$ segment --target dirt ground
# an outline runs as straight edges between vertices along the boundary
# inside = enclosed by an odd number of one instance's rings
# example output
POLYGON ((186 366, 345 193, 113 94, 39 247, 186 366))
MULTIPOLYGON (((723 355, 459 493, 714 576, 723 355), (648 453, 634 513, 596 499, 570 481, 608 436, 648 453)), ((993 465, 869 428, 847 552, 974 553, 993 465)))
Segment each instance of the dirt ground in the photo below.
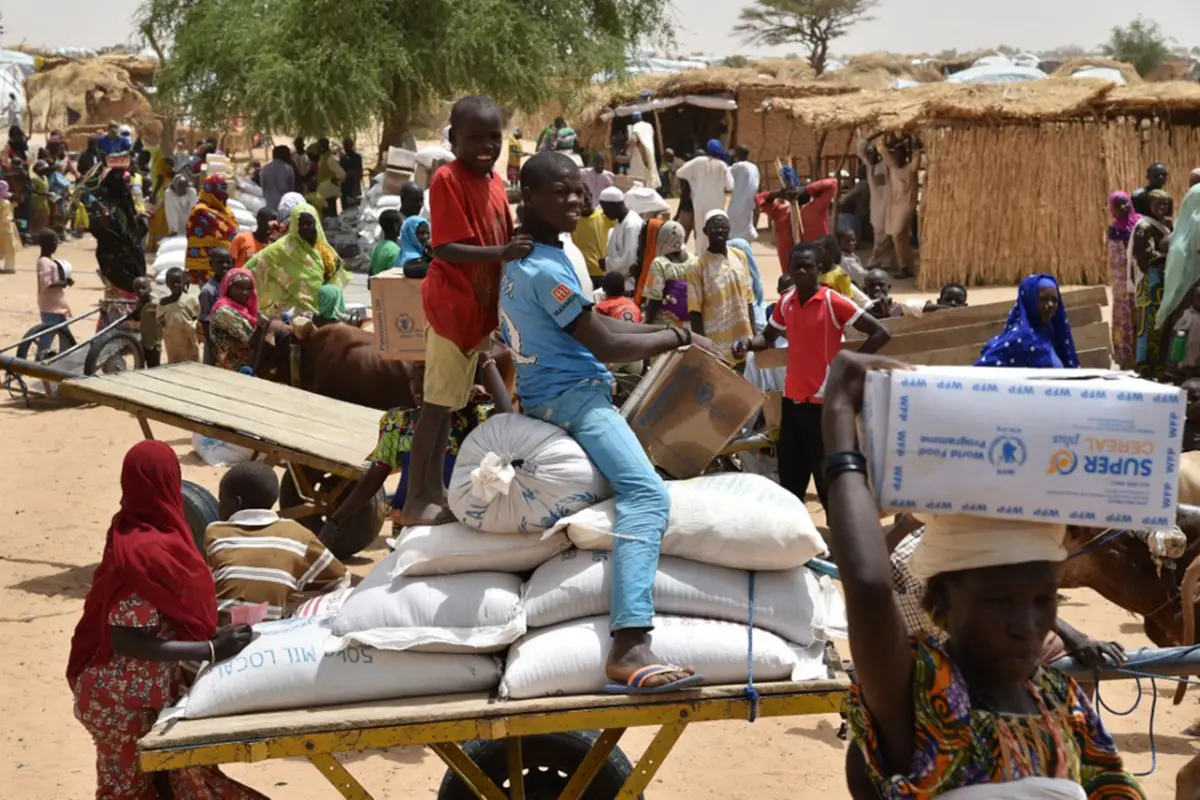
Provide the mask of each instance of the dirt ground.
MULTIPOLYGON (((0 608, 0 637, 7 645, 0 665, 0 754, 0 798, 78 800, 94 796, 94 751, 88 736, 72 715, 72 696, 63 678, 71 635, 103 546, 107 524, 119 503, 119 469, 124 452, 142 436, 133 417, 113 410, 39 401, 29 410, 20 402, 0 397, 0 608)), ((784 798, 822 800, 847 797, 842 774, 844 744, 837 739, 837 716, 702 724, 686 732, 647 793, 658 800, 726 800, 730 798, 784 798)), ((433 796, 446 768, 433 753, 419 749, 401 748, 348 757, 349 768, 377 798, 417 798, 433 796)), ((1144 781, 1149 798, 1172 798, 1175 772, 1198 751, 1193 741, 1180 733, 1197 715, 1196 701, 1189 697, 1180 708, 1170 706, 1171 687, 1160 687, 1157 720, 1157 771, 1144 781)), ((304 761, 280 761, 227 767, 228 773, 274 798, 330 799, 340 796, 304 761)), ((1068 621, 1094 636, 1121 641, 1129 650, 1148 645, 1138 620, 1087 591, 1073 591, 1061 612, 1068 621)), ((0 276, 0 348, 37 322, 33 248, 20 251, 18 274, 0 276)), ((1103 716, 1134 772, 1148 771, 1152 761, 1148 729, 1151 697, 1148 686, 1139 708, 1129 717, 1103 716)), ((90 240, 66 246, 61 253, 75 265, 76 286, 69 291, 70 304, 77 315, 100 299, 90 240)), ((155 433, 178 451, 186 478, 216 490, 220 471, 199 464, 183 431, 156 426, 155 433)), ((1122 712, 1132 706, 1137 692, 1132 682, 1105 684, 1102 697, 1122 712)), ((631 730, 621 744, 633 760, 650 741, 652 730, 631 730)), ((362 574, 385 554, 382 537, 352 568, 362 574)), ((971 292, 972 303, 1013 297, 1012 288, 971 292)), ((772 291, 776 274, 764 265, 764 282, 772 291)), ((764 264, 776 263, 763 245, 764 264)))

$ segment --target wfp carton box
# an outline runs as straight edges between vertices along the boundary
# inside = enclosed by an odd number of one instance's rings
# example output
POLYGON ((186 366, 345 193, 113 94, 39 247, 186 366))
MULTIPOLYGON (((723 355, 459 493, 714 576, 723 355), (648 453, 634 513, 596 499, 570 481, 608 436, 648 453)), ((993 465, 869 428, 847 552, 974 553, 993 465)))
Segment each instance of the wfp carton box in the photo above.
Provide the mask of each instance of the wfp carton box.
POLYGON ((622 414, 647 452, 652 462, 674 478, 685 479, 700 475, 707 466, 759 411, 764 401, 764 394, 718 358, 697 347, 685 347, 658 357, 621 409, 622 414))
POLYGON ((911 372, 871 373, 867 379, 863 417, 873 489, 881 510, 973 515, 1086 526, 1156 529, 1174 525, 1185 405, 1182 389, 1101 370, 1029 370, 964 367, 923 367, 911 372))
POLYGON ((385 358, 409 361, 423 361, 425 353, 424 329, 425 323, 422 296, 422 280, 405 278, 402 268, 394 268, 372 277, 370 282, 372 303, 372 315, 379 351, 385 358))

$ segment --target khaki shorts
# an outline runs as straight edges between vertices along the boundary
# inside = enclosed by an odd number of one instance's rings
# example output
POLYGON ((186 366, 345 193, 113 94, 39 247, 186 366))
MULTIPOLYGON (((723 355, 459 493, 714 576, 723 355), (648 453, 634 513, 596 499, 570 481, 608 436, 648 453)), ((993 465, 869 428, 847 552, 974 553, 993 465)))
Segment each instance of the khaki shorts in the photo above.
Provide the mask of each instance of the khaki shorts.
POLYGON ((487 337, 470 352, 465 354, 454 342, 440 336, 426 325, 425 332, 425 369, 423 387, 425 403, 455 410, 462 409, 468 405, 480 355, 490 353, 491 347, 491 338, 487 337))

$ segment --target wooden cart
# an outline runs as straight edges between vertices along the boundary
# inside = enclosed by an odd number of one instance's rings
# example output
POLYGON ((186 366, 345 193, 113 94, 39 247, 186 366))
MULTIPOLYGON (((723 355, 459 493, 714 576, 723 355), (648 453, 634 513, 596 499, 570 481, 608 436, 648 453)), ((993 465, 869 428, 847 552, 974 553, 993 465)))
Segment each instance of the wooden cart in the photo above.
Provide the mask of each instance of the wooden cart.
POLYGON ((757 700, 746 699, 746 686, 713 687, 661 696, 575 696, 494 703, 485 693, 364 703, 309 710, 295 710, 160 723, 139 742, 141 767, 148 771, 283 758, 307 758, 346 799, 367 800, 372 796, 337 759, 337 754, 400 746, 427 746, 449 766, 437 800, 551 800, 579 800, 590 787, 589 798, 638 799, 689 724, 700 722, 838 713, 849 684, 843 675, 829 680, 756 685, 757 700), (627 728, 658 726, 657 733, 635 766, 616 747, 627 728))
MULTIPOLYGON (((280 497, 281 516, 299 520, 317 532, 325 517, 365 474, 368 456, 375 448, 381 412, 200 363, 183 363, 153 369, 65 380, 59 390, 64 396, 133 413, 147 439, 154 438, 150 423, 155 421, 252 450, 268 464, 286 466, 280 497)), ((372 542, 382 526, 389 506, 382 489, 367 507, 341 526, 344 535, 337 550, 358 552, 372 542)), ((217 502, 206 489, 185 481, 185 509, 194 534, 202 538, 205 526, 216 519, 217 502)))

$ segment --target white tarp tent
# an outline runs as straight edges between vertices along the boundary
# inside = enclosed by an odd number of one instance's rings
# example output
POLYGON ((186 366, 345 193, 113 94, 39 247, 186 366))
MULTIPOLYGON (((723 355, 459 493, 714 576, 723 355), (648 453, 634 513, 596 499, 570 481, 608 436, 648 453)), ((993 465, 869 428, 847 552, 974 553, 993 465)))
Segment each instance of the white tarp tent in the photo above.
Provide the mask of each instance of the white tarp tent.
POLYGON ((974 66, 951 75, 946 78, 946 83, 973 84, 991 84, 1034 81, 1048 77, 1045 72, 1035 68, 1021 67, 1010 63, 1004 64, 974 66))
POLYGON ((1109 81, 1117 85, 1126 85, 1127 81, 1121 71, 1117 69, 1109 67, 1084 67, 1072 72, 1071 77, 1077 79, 1087 78, 1098 79, 1109 81))
POLYGON ((670 97, 652 98, 639 102, 622 105, 611 111, 606 111, 601 114, 601 119, 607 121, 615 116, 630 116, 635 113, 645 113, 674 107, 682 105, 690 105, 702 108, 717 110, 734 110, 738 108, 736 100, 732 94, 728 93, 713 95, 689 94, 670 97))
MULTIPOLYGON (((5 60, 0 56, 0 122, 4 123, 5 127, 12 124, 24 124, 24 115, 27 108, 27 100, 24 87, 24 73, 19 63, 5 60)), ((6 54, 13 51, 0 51, 0 54, 6 54)))

